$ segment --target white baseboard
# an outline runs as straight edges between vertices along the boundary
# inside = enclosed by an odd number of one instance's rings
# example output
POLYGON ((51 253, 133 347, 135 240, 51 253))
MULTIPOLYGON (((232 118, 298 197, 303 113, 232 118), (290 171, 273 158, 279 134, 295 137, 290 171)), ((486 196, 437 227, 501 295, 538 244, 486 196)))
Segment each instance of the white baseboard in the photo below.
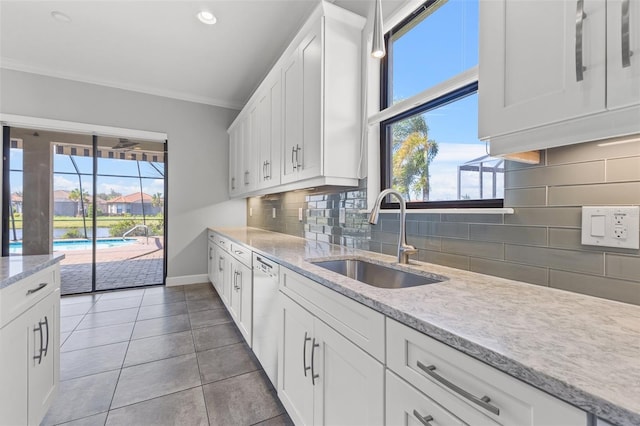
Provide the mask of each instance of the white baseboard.
POLYGON ((166 277, 166 286, 168 287, 193 284, 208 283, 209 281, 207 274, 199 274, 195 275, 189 275, 174 277, 166 277))

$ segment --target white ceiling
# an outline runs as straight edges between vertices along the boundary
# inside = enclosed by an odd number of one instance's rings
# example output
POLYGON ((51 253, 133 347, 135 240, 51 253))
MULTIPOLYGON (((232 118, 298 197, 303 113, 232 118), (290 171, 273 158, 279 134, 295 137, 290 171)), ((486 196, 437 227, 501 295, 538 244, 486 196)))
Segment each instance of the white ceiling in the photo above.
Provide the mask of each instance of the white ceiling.
MULTIPOLYGON (((215 0, 211 1, 165 0, 145 0, 141 1, 119 0, 46 1, 0 0, 0 67, 105 85, 191 101, 237 109, 241 108, 284 50, 302 24, 320 0, 215 0), (218 22, 211 27, 196 20, 196 12, 206 8, 217 16, 218 22), (60 11, 73 19, 69 24, 52 19, 51 11, 60 11)), ((373 9, 373 0, 333 0, 336 4, 366 17, 373 9)), ((384 0, 384 12, 398 6, 403 0, 384 0)))
POLYGON ((241 107, 284 49, 318 1, 311 0, 156 1, 9 1, 1 0, 0 5, 0 66, 8 68, 96 83, 204 103, 234 108, 241 107), (217 25, 203 25, 195 17, 200 9, 208 9, 218 17, 217 25), (56 21, 51 16, 51 11, 60 11, 72 18, 70 23, 56 21))

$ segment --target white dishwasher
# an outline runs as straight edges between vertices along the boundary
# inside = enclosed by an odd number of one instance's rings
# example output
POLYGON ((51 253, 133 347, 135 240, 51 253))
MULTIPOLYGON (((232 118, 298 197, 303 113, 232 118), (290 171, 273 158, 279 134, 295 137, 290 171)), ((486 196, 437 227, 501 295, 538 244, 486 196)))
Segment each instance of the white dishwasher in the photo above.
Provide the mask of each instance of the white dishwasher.
POLYGON ((253 343, 252 348, 255 354, 273 385, 277 388, 278 320, 278 309, 279 265, 255 253, 253 257, 253 343))

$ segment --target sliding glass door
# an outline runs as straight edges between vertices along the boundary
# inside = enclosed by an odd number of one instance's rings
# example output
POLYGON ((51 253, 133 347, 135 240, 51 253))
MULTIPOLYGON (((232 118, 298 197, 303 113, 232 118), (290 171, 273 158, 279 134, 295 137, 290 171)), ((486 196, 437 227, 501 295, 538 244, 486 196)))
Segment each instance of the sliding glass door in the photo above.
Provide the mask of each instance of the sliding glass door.
POLYGON ((164 283, 165 267, 165 143, 72 134, 29 129, 5 128, 3 135, 4 146, 2 238, 2 256, 14 255, 45 254, 55 252, 65 253, 65 258, 61 263, 61 294, 69 294, 164 283))

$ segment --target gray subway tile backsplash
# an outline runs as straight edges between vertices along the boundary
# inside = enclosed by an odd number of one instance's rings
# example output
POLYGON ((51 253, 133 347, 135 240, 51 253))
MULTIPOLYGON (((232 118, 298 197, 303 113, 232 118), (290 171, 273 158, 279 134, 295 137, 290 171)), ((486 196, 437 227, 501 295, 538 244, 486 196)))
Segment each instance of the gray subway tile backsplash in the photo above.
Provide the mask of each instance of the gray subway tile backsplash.
MULTIPOLYGON (((513 214, 474 214, 413 212, 409 209, 407 216, 408 242, 420 250, 414 259, 481 273, 640 305, 640 250, 605 248, 580 245, 581 205, 640 205, 640 142, 600 147, 596 142, 542 151, 542 165, 527 165, 506 161, 505 206, 515 209, 513 214)), ((399 226, 399 213, 382 213, 377 225, 368 224, 366 182, 364 178, 358 188, 322 188, 318 190, 293 192, 247 199, 247 209, 253 208, 253 216, 247 215, 247 225, 316 240, 388 254, 396 256, 399 226), (298 221, 298 210, 303 208, 303 221, 298 221), (344 209, 344 223, 340 222, 340 209, 344 209), (271 212, 275 206, 278 218, 273 219, 271 212)))

